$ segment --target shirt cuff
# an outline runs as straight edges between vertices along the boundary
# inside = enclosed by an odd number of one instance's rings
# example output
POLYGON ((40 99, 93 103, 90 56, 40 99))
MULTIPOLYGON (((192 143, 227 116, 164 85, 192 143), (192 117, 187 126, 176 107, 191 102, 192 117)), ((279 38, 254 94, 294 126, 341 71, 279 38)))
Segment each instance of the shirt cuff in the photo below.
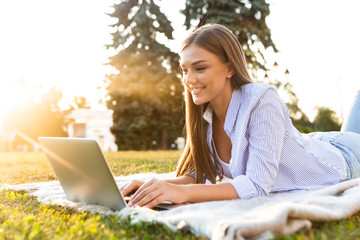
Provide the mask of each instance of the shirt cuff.
POLYGON ((250 178, 244 175, 239 175, 241 176, 238 176, 229 182, 233 185, 233 186, 236 191, 239 198, 240 199, 249 199, 255 197, 262 196, 266 196, 267 194, 259 187, 250 180, 250 178))

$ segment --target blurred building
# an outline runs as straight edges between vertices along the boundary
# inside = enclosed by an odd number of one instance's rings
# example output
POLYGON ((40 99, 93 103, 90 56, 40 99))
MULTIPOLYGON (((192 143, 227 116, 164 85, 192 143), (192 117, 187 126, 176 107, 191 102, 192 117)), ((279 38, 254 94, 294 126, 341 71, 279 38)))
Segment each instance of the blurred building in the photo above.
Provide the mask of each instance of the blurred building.
POLYGON ((103 151, 117 151, 117 147, 115 143, 115 137, 111 134, 110 129, 112 125, 112 110, 103 110, 81 109, 76 109, 71 112, 68 116, 70 120, 68 127, 68 133, 69 137, 91 138, 96 139, 99 143, 103 151))
POLYGON ((184 150, 185 146, 185 138, 183 137, 179 137, 175 140, 176 146, 177 144, 177 149, 180 150, 184 150))

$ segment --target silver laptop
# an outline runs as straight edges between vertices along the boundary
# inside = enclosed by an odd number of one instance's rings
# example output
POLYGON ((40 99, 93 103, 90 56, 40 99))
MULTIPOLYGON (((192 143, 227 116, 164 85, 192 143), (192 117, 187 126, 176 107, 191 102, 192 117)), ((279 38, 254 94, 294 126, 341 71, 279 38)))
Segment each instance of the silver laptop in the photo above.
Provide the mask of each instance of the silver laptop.
MULTIPOLYGON (((76 138, 46 137, 39 137, 38 139, 41 147, 54 171, 68 199, 75 202, 84 202, 106 206, 113 210, 120 210, 127 206, 126 202, 119 189, 116 183, 110 168, 96 140, 92 139, 76 138)), ((175 207, 175 205, 163 203, 153 208, 156 210, 166 210, 175 207)))

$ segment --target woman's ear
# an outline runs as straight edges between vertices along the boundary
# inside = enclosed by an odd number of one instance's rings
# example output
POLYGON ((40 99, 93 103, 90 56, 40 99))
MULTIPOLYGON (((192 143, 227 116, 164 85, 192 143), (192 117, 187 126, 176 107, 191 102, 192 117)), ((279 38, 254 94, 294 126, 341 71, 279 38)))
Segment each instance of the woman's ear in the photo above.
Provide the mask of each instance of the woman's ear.
POLYGON ((228 62, 227 67, 228 72, 227 73, 227 78, 229 79, 233 78, 232 77, 235 73, 231 64, 229 63, 231 62, 228 62))

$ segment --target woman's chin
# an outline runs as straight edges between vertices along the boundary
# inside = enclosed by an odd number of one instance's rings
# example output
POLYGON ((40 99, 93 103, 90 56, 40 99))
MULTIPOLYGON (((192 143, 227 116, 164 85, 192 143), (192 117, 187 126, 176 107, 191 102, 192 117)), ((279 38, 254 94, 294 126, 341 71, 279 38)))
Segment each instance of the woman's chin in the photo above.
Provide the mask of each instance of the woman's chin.
POLYGON ((201 99, 197 98, 194 98, 193 96, 193 101, 195 105, 200 105, 205 103, 205 101, 201 99))

